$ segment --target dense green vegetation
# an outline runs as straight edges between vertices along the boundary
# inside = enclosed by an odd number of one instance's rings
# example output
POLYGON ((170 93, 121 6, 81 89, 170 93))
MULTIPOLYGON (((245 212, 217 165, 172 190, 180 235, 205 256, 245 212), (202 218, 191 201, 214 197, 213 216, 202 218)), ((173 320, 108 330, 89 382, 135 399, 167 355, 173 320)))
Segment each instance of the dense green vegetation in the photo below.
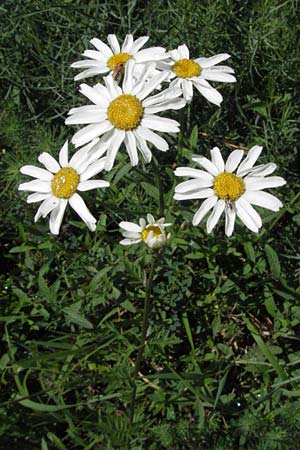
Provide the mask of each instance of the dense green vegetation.
POLYGON ((0 6, 2 43, 0 56, 1 68, 0 172, 1 188, 0 324, 3 331, 0 343, 1 388, 0 393, 0 448, 17 450, 162 449, 300 449, 300 308, 299 227, 300 223, 299 90, 299 5, 297 1, 172 0, 134 1, 26 0, 22 1, 6 0, 0 6), (64 120, 69 109, 82 103, 70 64, 78 59, 92 37, 106 38, 108 33, 116 33, 121 40, 129 31, 137 36, 150 35, 149 45, 162 45, 169 49, 186 42, 195 57, 225 52, 232 54, 230 62, 236 73, 237 83, 218 85, 225 99, 219 109, 196 94, 190 107, 173 114, 182 124, 180 136, 170 139, 171 149, 164 154, 156 152, 165 191, 165 217, 173 224, 171 241, 157 270, 153 288, 152 309, 147 343, 139 377, 134 423, 128 421, 133 368, 139 343, 145 280, 150 258, 144 245, 121 247, 118 225, 121 220, 136 221, 148 212, 159 216, 159 196, 152 165, 131 167, 125 152, 119 153, 114 169, 104 177, 111 182, 111 188, 86 194, 85 199, 95 217, 99 218, 96 232, 92 234, 71 210, 67 211, 59 237, 50 235, 46 219, 33 224, 36 205, 26 205, 26 195, 17 191, 18 184, 26 180, 18 171, 23 164, 37 164, 37 157, 44 150, 56 156, 65 139, 71 137, 76 127, 65 127, 64 120), (278 166, 276 174, 284 177, 288 184, 275 192, 285 205, 278 214, 258 209, 264 221, 262 231, 256 236, 239 223, 232 238, 225 238, 223 222, 208 236, 204 226, 194 227, 190 224, 196 204, 175 202, 172 197, 175 184, 174 166, 189 164, 193 153, 206 154, 216 144, 228 155, 233 145, 249 148, 256 143, 265 146, 260 163, 275 161, 278 166))

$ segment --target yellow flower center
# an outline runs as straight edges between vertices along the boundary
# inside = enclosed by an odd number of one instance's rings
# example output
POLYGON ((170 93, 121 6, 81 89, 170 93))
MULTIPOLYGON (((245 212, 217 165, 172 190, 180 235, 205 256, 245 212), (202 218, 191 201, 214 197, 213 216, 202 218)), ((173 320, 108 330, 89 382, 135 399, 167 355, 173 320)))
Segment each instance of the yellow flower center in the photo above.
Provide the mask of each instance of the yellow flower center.
POLYGON ((214 191, 219 198, 225 200, 236 201, 245 191, 245 185, 243 179, 234 174, 226 172, 223 172, 215 177, 214 181, 213 186, 214 191))
POLYGON ((151 231, 153 232, 153 238, 154 236, 157 240, 162 233, 161 229, 157 226, 153 225, 150 225, 142 231, 141 236, 142 234, 142 239, 144 242, 146 241, 148 236, 151 231))
POLYGON ((108 67, 113 71, 115 71, 118 65, 125 65, 128 60, 132 58, 132 57, 130 54, 126 53, 119 53, 110 57, 107 62, 108 67))
POLYGON ((196 62, 192 60, 188 59, 180 59, 173 65, 172 69, 178 77, 183 78, 191 78, 195 76, 199 76, 200 75, 202 70, 200 65, 196 62))
POLYGON ((136 96, 128 94, 123 94, 112 100, 108 107, 107 112, 108 119, 115 128, 125 130, 130 130, 136 128, 139 124, 141 120, 143 113, 144 109, 140 100, 136 96))
POLYGON ((79 183, 80 177, 76 170, 70 167, 64 167, 59 170, 54 176, 51 182, 51 188, 54 196, 60 198, 64 198, 66 199, 71 197, 76 191, 77 187, 79 183))

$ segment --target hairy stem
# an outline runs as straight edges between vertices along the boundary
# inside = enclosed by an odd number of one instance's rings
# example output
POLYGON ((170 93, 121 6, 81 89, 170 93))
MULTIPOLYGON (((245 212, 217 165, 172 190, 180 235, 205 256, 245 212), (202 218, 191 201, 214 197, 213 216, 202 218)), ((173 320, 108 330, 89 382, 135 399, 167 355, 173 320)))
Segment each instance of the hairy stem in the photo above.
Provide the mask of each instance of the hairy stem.
POLYGON ((133 420, 137 386, 136 381, 140 368, 145 346, 149 315, 151 307, 151 295, 154 275, 158 257, 153 256, 152 259, 149 274, 146 283, 146 288, 144 301, 144 305, 142 327, 142 332, 139 346, 138 350, 138 354, 136 359, 132 382, 133 384, 133 388, 130 405, 130 423, 132 424, 133 420))

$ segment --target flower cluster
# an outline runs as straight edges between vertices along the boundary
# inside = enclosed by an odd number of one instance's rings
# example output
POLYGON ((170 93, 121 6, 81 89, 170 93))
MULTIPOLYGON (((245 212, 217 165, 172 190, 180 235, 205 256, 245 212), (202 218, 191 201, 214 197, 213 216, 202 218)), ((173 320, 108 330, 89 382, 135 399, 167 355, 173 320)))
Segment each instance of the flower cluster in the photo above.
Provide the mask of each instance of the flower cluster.
MULTIPOLYGON (((82 83, 78 91, 92 103, 82 106, 71 108, 65 123, 69 125, 84 125, 73 135, 72 142, 77 149, 69 161, 67 141, 59 152, 59 163, 49 153, 42 153, 38 159, 46 169, 28 165, 21 167, 21 173, 35 178, 31 181, 20 184, 19 190, 30 191, 27 202, 42 202, 35 216, 35 221, 50 214, 49 225, 51 233, 58 234, 68 202, 92 232, 96 229, 96 221, 78 192, 107 187, 110 182, 90 179, 104 170, 109 171, 113 168, 119 149, 124 145, 132 166, 136 166, 141 156, 147 164, 151 161, 154 148, 165 153, 169 148, 167 134, 179 133, 180 123, 164 114, 169 111, 182 109, 192 101, 195 89, 208 101, 220 107, 223 97, 209 82, 235 83, 234 71, 231 67, 219 64, 231 57, 226 53, 205 57, 191 58, 189 49, 185 44, 169 51, 162 47, 144 47, 150 37, 144 35, 135 40, 131 34, 127 34, 122 44, 113 33, 107 36, 107 44, 96 37, 90 41, 95 49, 86 49, 82 55, 86 58, 72 64, 72 68, 84 70, 75 76, 76 81, 100 75, 104 78, 92 86, 82 83)), ((205 170, 186 167, 177 168, 174 175, 192 177, 176 186, 174 198, 178 200, 205 199, 193 218, 193 224, 197 226, 210 211, 207 221, 207 231, 211 233, 224 211, 225 215, 225 232, 228 237, 232 234, 237 216, 251 231, 257 232, 262 225, 261 218, 252 205, 260 206, 276 211, 282 206, 281 202, 263 189, 282 185, 286 182, 280 177, 266 177, 275 170, 276 165, 272 163, 253 167, 263 148, 254 146, 243 161, 243 150, 235 150, 229 156, 225 165, 219 149, 215 147, 211 152, 211 160, 196 154, 192 160, 205 170)), ((157 221, 148 213, 147 221, 140 219, 139 225, 124 221, 119 224, 124 238, 120 244, 127 245, 143 241, 151 249, 163 247, 169 237, 165 230, 164 217, 157 221)))

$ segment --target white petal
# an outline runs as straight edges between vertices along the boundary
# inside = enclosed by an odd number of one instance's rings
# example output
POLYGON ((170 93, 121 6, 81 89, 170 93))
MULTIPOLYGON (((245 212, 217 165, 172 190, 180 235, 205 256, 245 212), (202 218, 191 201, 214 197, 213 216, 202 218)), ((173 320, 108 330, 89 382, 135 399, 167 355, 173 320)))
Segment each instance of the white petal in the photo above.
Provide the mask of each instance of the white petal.
POLYGON ((95 112, 100 111, 98 110, 102 108, 98 106, 100 105, 84 105, 86 106, 76 107, 71 109, 68 113, 68 115, 83 113, 86 114, 86 113, 95 112))
POLYGON ((167 132, 171 133, 174 132, 179 132, 179 128, 180 124, 176 121, 172 119, 157 116, 153 115, 146 115, 142 118, 141 125, 141 126, 152 129, 156 131, 167 132))
POLYGON ((125 137, 124 141, 126 148, 128 154, 130 158, 130 162, 132 166, 136 166, 138 163, 138 155, 137 150, 136 139, 134 134, 132 131, 128 131, 125 133, 125 137))
POLYGON ((213 189, 207 188, 202 188, 204 189, 200 189, 183 194, 177 193, 174 194, 173 198, 176 200, 183 200, 200 199, 209 197, 214 196, 214 192, 213 189))
POLYGON ((92 232, 93 230, 94 232, 95 228, 96 220, 90 212, 87 207, 84 201, 79 194, 75 193, 69 200, 70 205, 92 232))
POLYGON ((145 114, 155 114, 159 112, 170 110, 177 110, 183 108, 186 104, 186 100, 182 98, 182 99, 175 98, 175 99, 170 100, 148 107, 145 108, 144 111, 145 114))
POLYGON ((243 203, 240 202, 241 198, 235 202, 235 206, 236 210, 238 216, 241 220, 246 226, 247 228, 256 233, 259 231, 259 227, 257 225, 255 221, 249 213, 249 210, 244 207, 243 203))
POLYGON ((230 58, 230 55, 225 53, 226 54, 220 54, 207 58, 200 58, 196 59, 196 63, 197 61, 199 65, 200 63, 201 68, 207 68, 215 65, 222 61, 226 60, 226 59, 230 58))
POLYGON ((34 180, 32 180, 32 181, 20 184, 18 188, 19 191, 29 191, 34 192, 47 193, 51 192, 51 185, 50 181, 34 180))
POLYGON ((243 194, 243 198, 247 200, 250 203, 254 205, 258 206, 277 212, 283 205, 281 201, 271 194, 263 191, 247 191, 243 194))
POLYGON ((218 175, 219 172, 218 169, 213 163, 203 156, 194 154, 193 156, 192 154, 192 160, 197 163, 201 166, 205 168, 210 174, 214 176, 218 175))
POLYGON ((243 162, 240 165, 238 169, 237 174, 238 176, 241 172, 245 173, 245 171, 253 167, 253 166, 260 155, 263 148, 262 146, 254 146, 249 150, 247 155, 243 162))
POLYGON ((111 74, 106 77, 104 77, 104 81, 107 89, 111 98, 113 99, 121 95, 122 94, 122 90, 118 85, 116 81, 111 74))
POLYGON ((43 152, 40 156, 39 154, 38 161, 41 162, 46 168, 46 169, 53 173, 55 173, 59 171, 60 169, 60 167, 58 163, 49 153, 45 152, 43 152))
POLYGON ((145 84, 143 89, 139 92, 138 92, 137 96, 141 101, 145 98, 153 91, 168 77, 168 73, 164 72, 160 72, 152 78, 146 83, 145 84))
POLYGON ((207 172, 197 169, 186 167, 179 167, 173 172, 177 176, 188 176, 194 178, 199 178, 204 179, 208 182, 212 182, 210 183, 213 184, 213 176, 207 172))
POLYGON ((197 226, 202 220, 209 211, 210 209, 214 207, 214 206, 218 200, 218 199, 214 194, 213 196, 206 199, 202 204, 198 210, 195 214, 193 218, 192 224, 195 226, 197 226))
POLYGON ((110 170, 112 169, 117 153, 121 145, 125 138, 125 131, 123 130, 116 130, 115 128, 114 133, 112 139, 110 143, 110 146, 107 152, 107 155, 105 163, 105 170, 109 171, 110 170))
POLYGON ((153 225, 155 222, 155 220, 152 214, 148 213, 147 216, 147 220, 150 225, 153 225))
POLYGON ((135 40, 131 47, 131 55, 133 55, 141 49, 149 39, 149 36, 142 36, 135 40))
POLYGON ((50 232, 55 235, 59 234, 59 232, 62 221, 64 214, 68 201, 67 199, 60 199, 58 206, 51 212, 50 218, 49 222, 50 232))
POLYGON ((20 172, 23 174, 31 176, 35 178, 37 178, 44 181, 51 181, 53 177, 53 174, 50 172, 44 169, 39 168, 31 165, 27 165, 20 168, 20 172))
POLYGON ((81 84, 79 87, 79 91, 84 95, 91 101, 95 104, 100 106, 100 108, 103 104, 103 98, 99 92, 95 89, 95 87, 88 86, 87 84, 81 84))
POLYGON ((179 46, 178 45, 177 51, 178 49, 179 54, 182 59, 189 59, 189 51, 188 47, 184 44, 179 46))
MULTIPOLYGON (((84 51, 83 56, 96 60, 97 62, 101 62, 103 64, 107 65, 107 59, 100 51, 90 50, 88 49, 84 51)), ((73 66, 72 64, 71 67, 73 66)))
POLYGON ((201 78, 202 77, 207 80, 211 81, 222 82, 236 82, 236 78, 232 75, 225 72, 221 70, 222 71, 213 70, 213 71, 209 69, 204 69, 201 74, 201 78))
POLYGON ((111 48, 115 54, 120 53, 120 47, 119 43, 115 34, 109 34, 107 38, 109 44, 111 48))
POLYGON ((78 172, 89 158, 88 159, 89 152, 93 147, 95 144, 99 142, 99 138, 97 138, 93 140, 93 141, 77 150, 72 157, 69 162, 69 166, 76 170, 78 172))
POLYGON ((135 240, 133 239, 124 239, 120 241, 120 244, 123 245, 129 245, 141 242, 141 238, 135 240))
POLYGON ((203 188, 212 186, 212 182, 209 180, 205 179, 201 179, 197 178, 199 179, 194 179, 186 181, 181 183, 175 187, 175 192, 177 193, 181 193, 181 194, 196 190, 203 188))
POLYGON ((85 171, 81 173, 80 177, 80 181, 83 182, 98 174, 102 171, 104 170, 106 158, 104 157, 94 162, 93 164, 89 165, 85 171))
POLYGON ((145 140, 150 142, 157 148, 162 151, 167 151, 169 148, 167 141, 160 136, 148 129, 142 126, 140 126, 135 130, 135 134, 145 140))
POLYGON ((236 213, 235 208, 233 209, 227 207, 226 209, 225 207, 225 232, 226 236, 230 237, 232 235, 234 228, 236 216, 236 213))
POLYGON ((34 221, 37 222, 40 217, 46 217, 53 209, 57 207, 60 201, 61 200, 57 198, 52 195, 51 196, 44 200, 38 209, 36 214, 34 218, 34 221))
POLYGON ((125 69, 123 84, 122 83, 123 92, 126 93, 131 94, 132 89, 134 84, 133 71, 135 64, 133 60, 129 60, 126 64, 125 69))
POLYGON ((197 79, 197 81, 193 81, 194 84, 198 91, 210 102, 218 106, 220 106, 221 103, 223 99, 222 95, 215 89, 211 86, 203 79, 197 79))
POLYGON ((140 51, 134 55, 134 58, 137 64, 143 64, 155 61, 159 61, 165 59, 166 57, 165 49, 161 47, 149 47, 151 48, 144 49, 140 51))
POLYGON ((252 206, 245 198, 244 196, 243 196, 238 199, 239 205, 243 207, 247 212, 254 222, 259 229, 262 225, 262 221, 260 216, 257 212, 252 206))
POLYGON ((80 182, 77 188, 78 191, 86 191, 98 188, 102 188, 107 187, 111 184, 107 181, 101 180, 88 180, 86 181, 80 182))
POLYGON ((67 140, 61 149, 59 155, 59 163, 61 167, 66 167, 68 164, 68 142, 67 140))
MULTIPOLYGON (((73 68, 92 68, 97 70, 99 68, 106 68, 107 70, 107 66, 105 62, 104 63, 100 61, 92 60, 83 60, 75 62, 70 66, 73 68)), ((98 52, 97 52, 98 54, 100 53, 98 52)))
POLYGON ((98 123, 106 120, 107 118, 107 110, 102 109, 98 108, 100 109, 97 111, 84 111, 70 116, 65 120, 65 124, 67 125, 76 124, 89 124, 98 123))
POLYGON ((125 53, 130 53, 133 43, 133 35, 131 34, 127 34, 125 37, 122 47, 121 51, 125 53))
POLYGON ((94 77, 95 75, 107 73, 109 70, 107 67, 103 68, 102 68, 97 67, 93 68, 85 70, 74 77, 74 81, 79 81, 85 79, 85 78, 94 77))
POLYGON ((172 87, 174 88, 168 88, 158 93, 143 100, 142 104, 144 108, 151 106, 155 106, 168 101, 176 99, 182 95, 182 89, 177 87, 172 87))
POLYGON ((136 130, 134 130, 134 135, 135 133, 138 148, 142 155, 146 163, 148 163, 150 162, 152 158, 152 154, 150 150, 147 145, 146 141, 138 134, 138 129, 136 130))
POLYGON ((224 167, 225 167, 223 158, 220 151, 218 147, 214 147, 211 151, 211 156, 212 162, 216 167, 218 169, 219 173, 222 173, 224 171, 224 167))
POLYGON ((227 160, 225 167, 225 171, 231 173, 236 169, 240 162, 243 157, 244 151, 242 150, 235 150, 231 152, 227 160))
POLYGON ((28 196, 26 201, 28 202, 26 203, 32 203, 39 202, 48 198, 53 194, 49 193, 33 193, 28 196))
POLYGON ((106 58, 109 58, 114 55, 113 54, 110 48, 103 42, 100 39, 96 38, 92 38, 94 39, 90 40, 91 44, 95 46, 106 58))
POLYGON ((123 236, 123 237, 133 239, 141 239, 141 233, 139 232, 127 231, 120 229, 122 230, 120 230, 123 236))
POLYGON ((268 188, 278 187, 283 185, 287 183, 286 182, 282 177, 275 176, 267 177, 268 178, 256 177, 248 175, 244 180, 246 188, 246 190, 252 190, 257 191, 268 188))
POLYGON ((216 225, 220 218, 223 212, 225 207, 225 204, 224 200, 218 200, 214 207, 213 211, 212 212, 207 221, 207 225, 206 223, 207 228, 207 232, 210 233, 216 225))
POLYGON ((80 146, 85 144, 97 137, 105 133, 113 128, 113 126, 107 119, 99 124, 92 124, 85 127, 80 130, 74 135, 72 139, 72 143, 77 146, 80 146))
POLYGON ((146 226, 146 220, 144 218, 140 218, 139 220, 140 228, 141 226, 141 231, 143 231, 146 226))
POLYGON ((187 79, 183 79, 181 84, 184 98, 187 102, 188 103, 190 103, 193 97, 193 85, 192 81, 187 79))
POLYGON ((119 223, 120 228, 125 229, 123 230, 139 233, 141 232, 141 227, 133 222, 123 221, 119 223))
POLYGON ((262 164, 246 170, 247 171, 242 171, 240 172, 240 176, 245 176, 247 172, 249 176, 259 176, 261 177, 266 176, 272 173, 273 173, 276 168, 277 167, 275 163, 269 163, 267 164, 262 164))

